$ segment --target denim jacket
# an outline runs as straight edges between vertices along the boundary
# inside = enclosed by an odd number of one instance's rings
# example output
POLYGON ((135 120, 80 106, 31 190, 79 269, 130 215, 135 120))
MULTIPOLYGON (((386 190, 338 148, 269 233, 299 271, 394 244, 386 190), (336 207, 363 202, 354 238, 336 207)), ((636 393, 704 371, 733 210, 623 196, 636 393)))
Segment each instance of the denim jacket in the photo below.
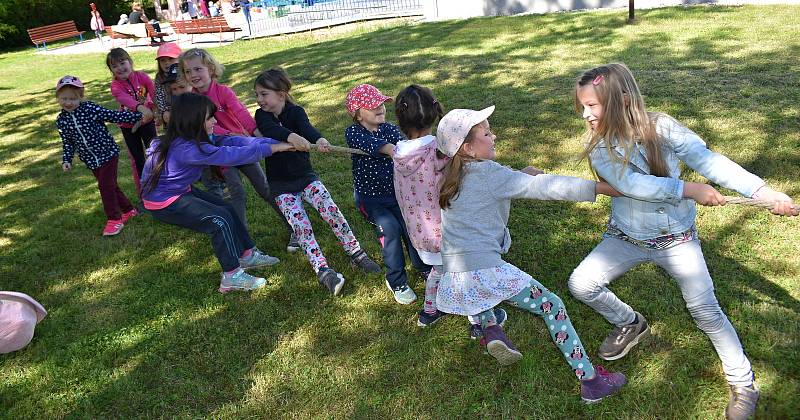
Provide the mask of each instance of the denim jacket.
MULTIPOLYGON (((687 231, 694 225, 696 213, 695 200, 683 198, 684 181, 680 180, 681 170, 680 161, 706 178, 726 188, 734 190, 749 198, 766 183, 723 155, 710 151, 698 135, 669 116, 662 114, 657 116, 656 132, 664 141, 662 151, 669 173, 668 178, 650 175, 646 149, 638 142, 633 150, 630 163, 623 169, 623 164, 609 157, 606 143, 601 141, 589 156, 592 167, 598 176, 610 184, 625 196, 612 198, 611 222, 626 234, 639 241, 687 231)), ((613 152, 624 158, 624 149, 615 143, 613 152)))

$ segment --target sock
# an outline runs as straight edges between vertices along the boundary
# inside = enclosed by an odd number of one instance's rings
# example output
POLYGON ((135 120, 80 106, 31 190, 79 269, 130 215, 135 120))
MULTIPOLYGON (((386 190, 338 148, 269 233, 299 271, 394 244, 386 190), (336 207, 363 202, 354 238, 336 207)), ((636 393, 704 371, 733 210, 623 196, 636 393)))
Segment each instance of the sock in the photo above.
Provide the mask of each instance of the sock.
POLYGON ((250 257, 253 253, 255 248, 250 248, 252 249, 245 250, 242 254, 240 258, 246 258, 250 257))

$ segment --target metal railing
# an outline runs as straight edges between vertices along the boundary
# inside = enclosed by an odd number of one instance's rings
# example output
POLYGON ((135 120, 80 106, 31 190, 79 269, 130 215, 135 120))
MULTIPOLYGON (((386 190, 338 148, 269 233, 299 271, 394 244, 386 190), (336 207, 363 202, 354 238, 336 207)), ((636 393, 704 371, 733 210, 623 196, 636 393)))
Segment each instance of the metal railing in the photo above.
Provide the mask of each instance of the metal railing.
POLYGON ((258 0, 253 2, 245 9, 244 17, 249 18, 245 30, 249 30, 251 36, 266 36, 303 31, 342 24, 367 19, 423 15, 423 0, 258 0))

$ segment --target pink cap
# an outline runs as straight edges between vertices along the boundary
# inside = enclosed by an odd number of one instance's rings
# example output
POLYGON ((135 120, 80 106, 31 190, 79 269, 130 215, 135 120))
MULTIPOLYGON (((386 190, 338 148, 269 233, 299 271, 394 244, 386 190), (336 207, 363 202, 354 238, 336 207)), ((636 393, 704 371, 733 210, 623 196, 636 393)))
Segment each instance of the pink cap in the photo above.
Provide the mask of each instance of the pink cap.
POLYGON ((182 52, 180 48, 176 43, 172 42, 168 42, 161 45, 157 50, 156 59, 163 57, 178 58, 182 52))
POLYGON ((74 76, 66 75, 57 82, 56 91, 57 93, 63 86, 71 86, 79 88, 83 88, 84 86, 80 80, 80 79, 74 76))
POLYGON ((385 102, 394 100, 392 98, 384 95, 374 86, 367 84, 360 84, 348 92, 346 100, 346 105, 348 112, 353 113, 357 110, 362 108, 367 109, 372 109, 376 108, 385 102))

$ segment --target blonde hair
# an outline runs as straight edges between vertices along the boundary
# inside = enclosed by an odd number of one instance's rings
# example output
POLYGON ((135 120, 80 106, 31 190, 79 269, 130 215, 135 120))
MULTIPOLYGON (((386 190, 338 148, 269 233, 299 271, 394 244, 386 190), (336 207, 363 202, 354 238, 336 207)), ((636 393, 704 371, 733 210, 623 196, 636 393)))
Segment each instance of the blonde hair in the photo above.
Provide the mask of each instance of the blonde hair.
POLYGON ((660 176, 668 176, 669 171, 662 152, 663 139, 659 137, 655 129, 655 123, 661 114, 647 113, 642 95, 631 71, 623 63, 612 63, 585 71, 577 81, 574 96, 576 111, 582 112, 583 107, 578 98, 578 89, 591 85, 603 109, 603 114, 597 123, 597 127, 593 131, 587 121, 587 144, 581 158, 588 158, 591 153, 600 143, 605 142, 610 159, 623 164, 620 176, 630 162, 636 143, 642 144, 647 152, 647 160, 651 175, 660 176), (624 156, 620 157, 613 149, 614 144, 624 149, 624 156))
POLYGON ((221 77, 224 71, 224 66, 220 63, 209 53, 204 49, 196 48, 192 48, 185 51, 179 56, 179 72, 183 75, 185 70, 184 65, 185 61, 199 56, 203 64, 209 69, 210 76, 213 80, 221 77))
POLYGON ((439 200, 440 208, 445 209, 450 207, 450 202, 458 196, 465 171, 466 164, 478 160, 468 155, 464 152, 464 145, 472 142, 476 135, 477 128, 486 124, 486 120, 472 127, 468 133, 464 141, 456 153, 447 163, 443 171, 444 175, 441 184, 439 200))

